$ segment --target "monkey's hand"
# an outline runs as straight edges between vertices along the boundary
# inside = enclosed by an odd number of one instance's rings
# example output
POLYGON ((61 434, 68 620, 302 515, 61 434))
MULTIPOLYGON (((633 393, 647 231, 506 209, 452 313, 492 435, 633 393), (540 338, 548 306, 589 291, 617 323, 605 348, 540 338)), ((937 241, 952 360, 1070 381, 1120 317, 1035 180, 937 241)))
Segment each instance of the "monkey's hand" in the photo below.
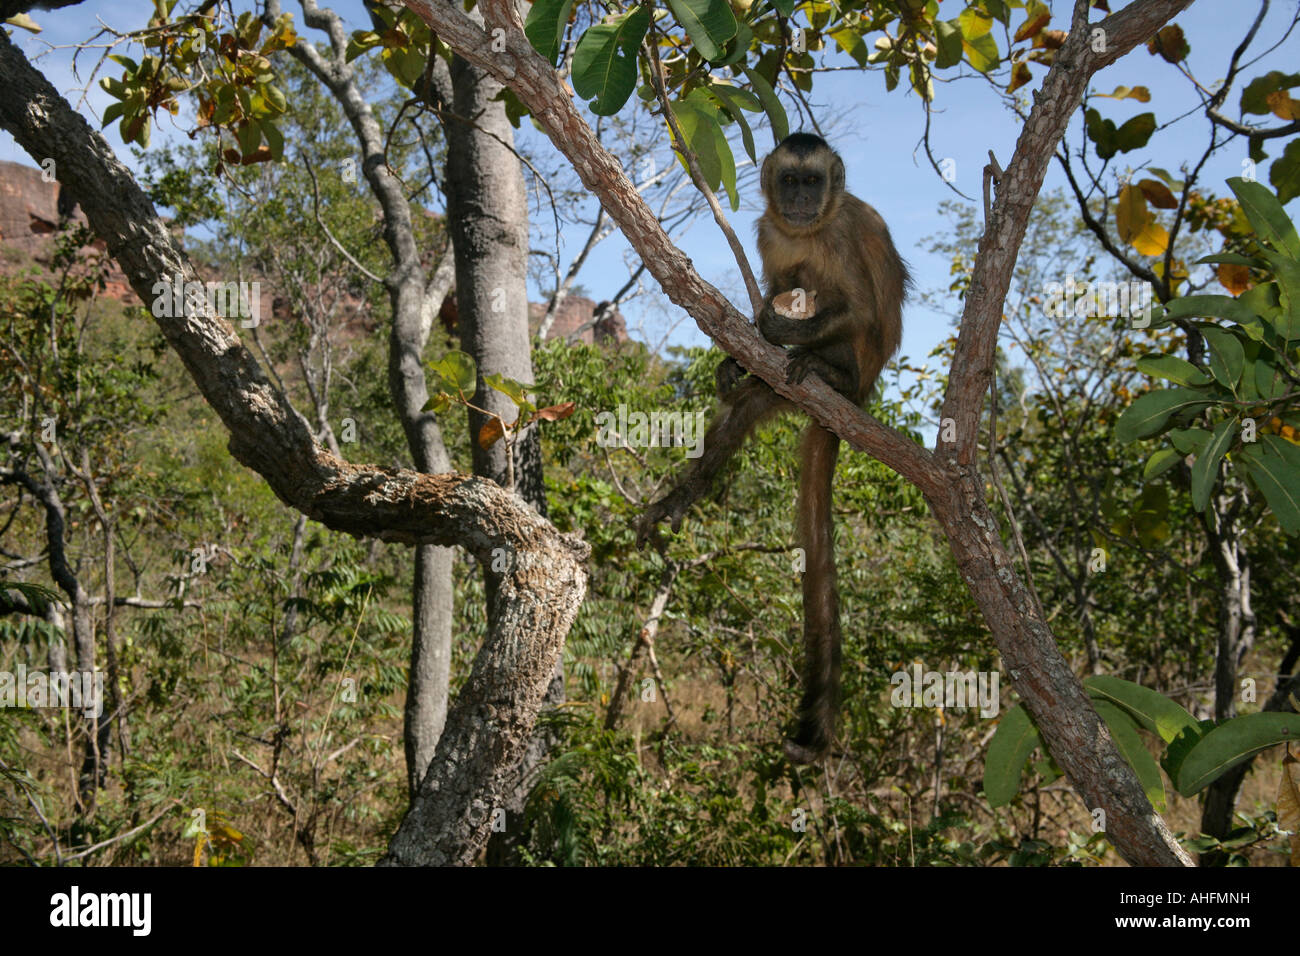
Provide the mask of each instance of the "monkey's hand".
POLYGON ((663 540, 657 525, 665 519, 669 519, 673 533, 679 532, 684 516, 695 498, 687 492, 686 486, 679 486, 662 498, 647 506, 637 526, 637 538, 636 543, 638 550, 643 550, 647 542, 652 543, 657 549, 662 547, 663 540))
POLYGON ((815 352, 798 349, 793 349, 789 352, 791 357, 786 380, 787 384, 794 385, 802 383, 809 374, 816 374, 835 390, 850 397, 855 383, 852 376, 843 370, 827 361, 815 352))
POLYGON ((738 382, 749 373, 733 358, 729 356, 718 366, 716 373, 716 379, 717 395, 719 399, 724 399, 734 388, 738 382))
POLYGON ((774 296, 768 296, 764 301, 763 305, 756 317, 755 323, 763 337, 772 344, 785 344, 780 341, 781 322, 786 321, 775 311, 774 296))

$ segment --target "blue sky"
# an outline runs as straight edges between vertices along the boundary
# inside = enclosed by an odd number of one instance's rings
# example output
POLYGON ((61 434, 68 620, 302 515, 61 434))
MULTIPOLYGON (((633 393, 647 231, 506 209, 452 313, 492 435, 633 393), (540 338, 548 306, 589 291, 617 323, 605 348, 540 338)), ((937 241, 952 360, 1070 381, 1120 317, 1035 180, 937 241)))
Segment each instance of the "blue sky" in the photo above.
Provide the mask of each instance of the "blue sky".
MULTIPOLYGON (((925 251, 924 238, 944 230, 948 222, 937 213, 938 202, 954 196, 932 170, 918 146, 925 120, 918 98, 900 88, 886 94, 882 74, 847 71, 817 76, 813 104, 843 117, 830 136, 847 163, 849 188, 881 211, 903 256, 911 263, 919 290, 947 287, 949 262, 925 251)), ((980 195, 982 169, 991 148, 1004 167, 1012 156, 1020 125, 984 80, 974 77, 938 85, 931 139, 935 156, 956 161, 956 186, 972 198, 980 195)), ((1140 47, 1095 77, 1094 90, 1110 93, 1117 85, 1150 87, 1152 103, 1098 100, 1102 114, 1118 122, 1152 109, 1161 123, 1195 108, 1197 100, 1190 82, 1171 66, 1140 47)), ((1190 66, 1195 77, 1211 88, 1222 79, 1231 51, 1244 35, 1259 7, 1234 0, 1201 0, 1177 18, 1191 43, 1190 66)), ((117 3, 92 0, 73 9, 33 14, 45 30, 38 38, 18 30, 14 36, 30 56, 87 38, 97 29, 96 16, 117 28, 137 28, 146 22, 152 5, 144 0, 117 3)), ((734 260, 710 217, 699 219, 680 242, 702 275, 730 292, 740 287, 734 260)), ((1208 121, 1196 113, 1152 137, 1155 149, 1128 154, 1174 172, 1200 155, 1207 140, 1208 121)), ((611 296, 626 278, 623 240, 615 235, 596 250, 578 281, 596 298, 611 296)), ((951 329, 952 314, 932 312, 914 301, 906 311, 903 352, 919 362, 951 329)), ((1225 178, 1243 173, 1244 141, 1211 157, 1201 177, 1204 188, 1226 194, 1225 178)), ((80 94, 70 72, 71 50, 53 49, 38 64, 75 105, 80 94)), ((1285 46, 1242 71, 1246 80, 1270 69, 1295 70, 1300 62, 1300 37, 1292 36, 1285 46)), ((1293 4, 1274 3, 1247 60, 1277 41, 1294 13, 1293 4)), ((667 330, 661 312, 644 312, 635 302, 626 310, 632 328, 642 321, 653 338, 667 330)), ((753 213, 743 210, 729 217, 757 268, 753 236, 753 213)), ((688 318, 675 325, 670 341, 677 344, 705 344, 707 339, 688 318)), ((31 163, 6 133, 0 132, 0 158, 31 163)), ((366 24, 359 1, 332 4, 354 26, 366 24)), ((520 142, 544 153, 554 148, 525 122, 520 142)), ((576 252, 587 230, 575 229, 563 238, 565 259, 576 252)), ((1065 187, 1064 177, 1053 163, 1043 188, 1065 187)), ((121 158, 131 162, 113 126, 104 132, 121 158)), ((98 55, 93 51, 80 56, 83 79, 98 55)), ((110 100, 95 88, 88 97, 101 110, 110 100)), ((1068 16, 1070 5, 1059 0, 1052 4, 1058 19, 1068 16)), ((942 13, 955 17, 964 4, 944 2, 942 13)), ((1225 106, 1235 117, 1240 81, 1225 106)), ((1039 86, 1045 69, 1033 67, 1034 80, 1022 93, 1039 86)), ((768 133, 756 131, 760 144, 772 142, 768 133)), ((1122 170, 1126 156, 1120 154, 1111 166, 1122 170)), ((1067 137, 1077 143, 1077 120, 1067 137)), ((673 308, 672 321, 682 316, 673 308)))

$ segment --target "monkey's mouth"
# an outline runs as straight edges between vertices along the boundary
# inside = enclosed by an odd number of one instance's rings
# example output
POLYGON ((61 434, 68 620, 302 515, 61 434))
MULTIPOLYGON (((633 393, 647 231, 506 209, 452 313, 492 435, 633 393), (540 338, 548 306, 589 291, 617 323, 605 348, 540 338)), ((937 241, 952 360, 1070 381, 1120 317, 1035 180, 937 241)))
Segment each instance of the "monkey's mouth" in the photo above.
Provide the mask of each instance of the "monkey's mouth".
POLYGON ((809 225, 813 223, 817 217, 817 210, 809 211, 792 211, 787 213, 786 217, 789 222, 795 225, 809 225))

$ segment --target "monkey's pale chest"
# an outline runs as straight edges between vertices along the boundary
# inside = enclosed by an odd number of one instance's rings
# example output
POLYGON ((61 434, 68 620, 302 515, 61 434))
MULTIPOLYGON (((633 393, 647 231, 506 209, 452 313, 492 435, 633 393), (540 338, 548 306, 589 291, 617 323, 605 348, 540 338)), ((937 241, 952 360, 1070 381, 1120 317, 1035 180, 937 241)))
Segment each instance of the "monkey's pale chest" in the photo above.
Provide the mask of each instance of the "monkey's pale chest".
POLYGON ((801 255, 792 257, 787 267, 786 273, 792 281, 791 285, 812 292, 830 293, 836 277, 843 274, 845 251, 832 249, 829 245, 821 242, 809 243, 801 255))

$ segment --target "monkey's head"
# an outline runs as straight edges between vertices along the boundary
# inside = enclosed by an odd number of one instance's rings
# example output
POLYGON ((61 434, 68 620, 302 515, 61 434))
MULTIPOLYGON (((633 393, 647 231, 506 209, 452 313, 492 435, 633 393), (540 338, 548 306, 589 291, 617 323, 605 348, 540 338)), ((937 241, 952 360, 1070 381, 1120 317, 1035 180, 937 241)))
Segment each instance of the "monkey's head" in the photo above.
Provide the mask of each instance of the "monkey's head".
POLYGON ((806 233, 819 227, 834 215, 845 187, 845 173, 843 161, 820 136, 804 133, 795 133, 787 137, 764 161, 761 173, 762 188, 772 221, 783 231, 795 234, 806 233))

